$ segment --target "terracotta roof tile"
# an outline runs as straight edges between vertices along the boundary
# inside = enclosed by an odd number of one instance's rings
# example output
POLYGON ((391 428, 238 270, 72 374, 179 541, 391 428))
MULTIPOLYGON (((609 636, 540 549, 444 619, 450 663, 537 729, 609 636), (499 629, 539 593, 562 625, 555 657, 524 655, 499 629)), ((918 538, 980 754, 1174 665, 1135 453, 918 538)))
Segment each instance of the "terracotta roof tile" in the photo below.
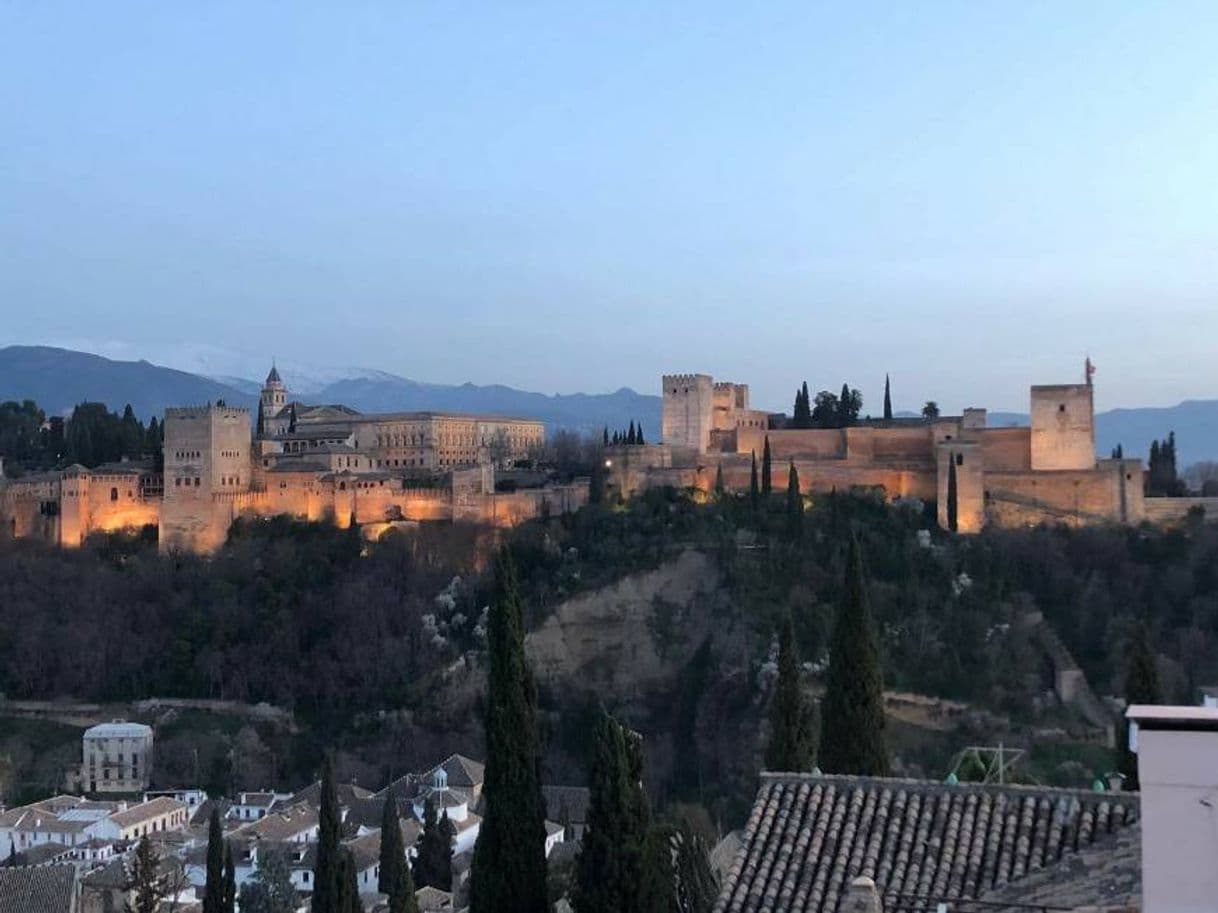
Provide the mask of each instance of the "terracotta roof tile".
POLYGON ((726 876, 715 913, 836 913, 852 879, 871 876, 886 899, 908 894, 939 899, 973 899, 1061 861, 1104 840, 1138 820, 1137 796, 1035 787, 964 784, 841 776, 765 774, 742 838, 742 847, 726 876))

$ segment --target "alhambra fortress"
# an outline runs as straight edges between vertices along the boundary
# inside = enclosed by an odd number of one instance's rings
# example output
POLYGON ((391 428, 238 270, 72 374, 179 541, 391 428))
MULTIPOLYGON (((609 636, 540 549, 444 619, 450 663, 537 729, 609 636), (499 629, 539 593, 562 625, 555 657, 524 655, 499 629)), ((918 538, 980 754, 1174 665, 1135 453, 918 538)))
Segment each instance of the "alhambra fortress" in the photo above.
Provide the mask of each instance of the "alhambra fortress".
MULTIPOLYGON (((293 400, 273 367, 261 392, 257 414, 221 403, 164 410, 164 472, 142 463, 108 464, 91 470, 80 466, 0 482, 0 522, 11 535, 78 547, 90 533, 156 525, 162 551, 210 552, 223 543, 235 519, 283 516, 357 526, 373 539, 394 527, 421 521, 461 521, 505 528, 534 517, 572 512, 588 502, 588 479, 559 484, 536 477, 528 484, 497 485, 497 473, 537 452, 546 437, 543 423, 525 418, 433 412, 363 414, 341 405, 307 405, 293 400)), ((972 407, 959 416, 872 420, 837 429, 790 429, 783 417, 750 407, 748 385, 718 382, 703 373, 662 376, 662 442, 609 448, 606 452, 608 490, 623 497, 663 485, 709 492, 721 477, 727 491, 749 491, 754 458, 760 460, 768 440, 776 490, 784 490, 792 463, 804 494, 866 490, 890 499, 934 501, 946 529, 949 480, 955 478, 958 531, 975 532, 987 525, 1171 522, 1198 505, 1218 513, 1218 499, 1143 498, 1143 465, 1137 458, 1096 459, 1093 392, 1089 369, 1084 383, 1031 387, 1029 427, 988 427, 986 410, 972 407)))

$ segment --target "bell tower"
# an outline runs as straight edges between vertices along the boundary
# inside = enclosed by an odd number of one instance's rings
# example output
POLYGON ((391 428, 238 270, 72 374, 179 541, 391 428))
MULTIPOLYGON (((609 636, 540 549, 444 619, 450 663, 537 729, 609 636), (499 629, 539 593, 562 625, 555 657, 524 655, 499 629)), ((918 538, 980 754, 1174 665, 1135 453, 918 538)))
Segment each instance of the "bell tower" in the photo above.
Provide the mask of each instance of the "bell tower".
POLYGON ((262 417, 267 419, 277 417, 287 404, 287 389, 281 379, 276 367, 273 365, 261 390, 260 405, 262 417))

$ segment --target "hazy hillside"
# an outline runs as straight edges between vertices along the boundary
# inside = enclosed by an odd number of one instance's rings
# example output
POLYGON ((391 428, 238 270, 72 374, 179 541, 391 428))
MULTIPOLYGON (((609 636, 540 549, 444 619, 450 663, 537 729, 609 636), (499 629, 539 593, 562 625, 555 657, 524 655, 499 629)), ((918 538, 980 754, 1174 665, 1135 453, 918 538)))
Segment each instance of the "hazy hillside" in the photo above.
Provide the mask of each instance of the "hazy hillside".
MULTIPOLYGON (((209 378, 148 363, 117 361, 94 355, 49 347, 11 346, 0 349, 0 400, 34 399, 47 413, 63 413, 84 400, 101 401, 118 410, 128 403, 143 419, 161 412, 166 406, 196 404, 223 399, 230 403, 256 407, 261 379, 209 378)), ((660 397, 642 395, 626 388, 607 394, 543 395, 502 386, 448 385, 427 384, 378 372, 369 372, 366 376, 334 382, 302 398, 307 402, 342 403, 363 411, 449 410, 505 414, 541 419, 553 427, 593 432, 604 427, 625 428, 630 421, 642 422, 649 438, 659 439, 660 397)))
POLYGON ((119 411, 128 403, 141 419, 160 414, 166 405, 196 405, 221 399, 236 405, 255 406, 257 399, 218 381, 141 361, 117 361, 90 354, 43 346, 11 346, 0 349, 0 400, 35 400, 47 414, 62 414, 82 401, 100 401, 119 411))

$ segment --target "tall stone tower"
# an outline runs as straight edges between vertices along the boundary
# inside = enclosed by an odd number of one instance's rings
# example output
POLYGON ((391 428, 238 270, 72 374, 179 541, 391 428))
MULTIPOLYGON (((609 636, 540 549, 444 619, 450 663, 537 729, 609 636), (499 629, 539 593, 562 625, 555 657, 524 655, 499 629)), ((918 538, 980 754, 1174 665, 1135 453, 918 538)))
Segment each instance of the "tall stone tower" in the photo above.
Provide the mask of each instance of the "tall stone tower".
POLYGON ((287 387, 282 381, 276 367, 273 365, 267 377, 261 392, 260 405, 264 418, 274 418, 284 409, 287 403, 287 387))
POLYGON ((1035 471, 1056 470, 1090 470, 1096 467, 1093 391, 1091 383, 1080 384, 1032 386, 1031 391, 1031 469, 1035 471))
POLYGON ((251 434, 250 415, 247 409, 210 404, 203 407, 166 408, 164 420, 164 495, 160 520, 159 545, 162 552, 178 549, 185 551, 210 552, 223 543, 241 497, 249 491, 251 479, 251 434))
POLYGON ((714 384, 711 376, 702 374, 662 375, 662 442, 677 447, 689 448, 703 454, 708 450, 713 422, 714 396, 714 384))

